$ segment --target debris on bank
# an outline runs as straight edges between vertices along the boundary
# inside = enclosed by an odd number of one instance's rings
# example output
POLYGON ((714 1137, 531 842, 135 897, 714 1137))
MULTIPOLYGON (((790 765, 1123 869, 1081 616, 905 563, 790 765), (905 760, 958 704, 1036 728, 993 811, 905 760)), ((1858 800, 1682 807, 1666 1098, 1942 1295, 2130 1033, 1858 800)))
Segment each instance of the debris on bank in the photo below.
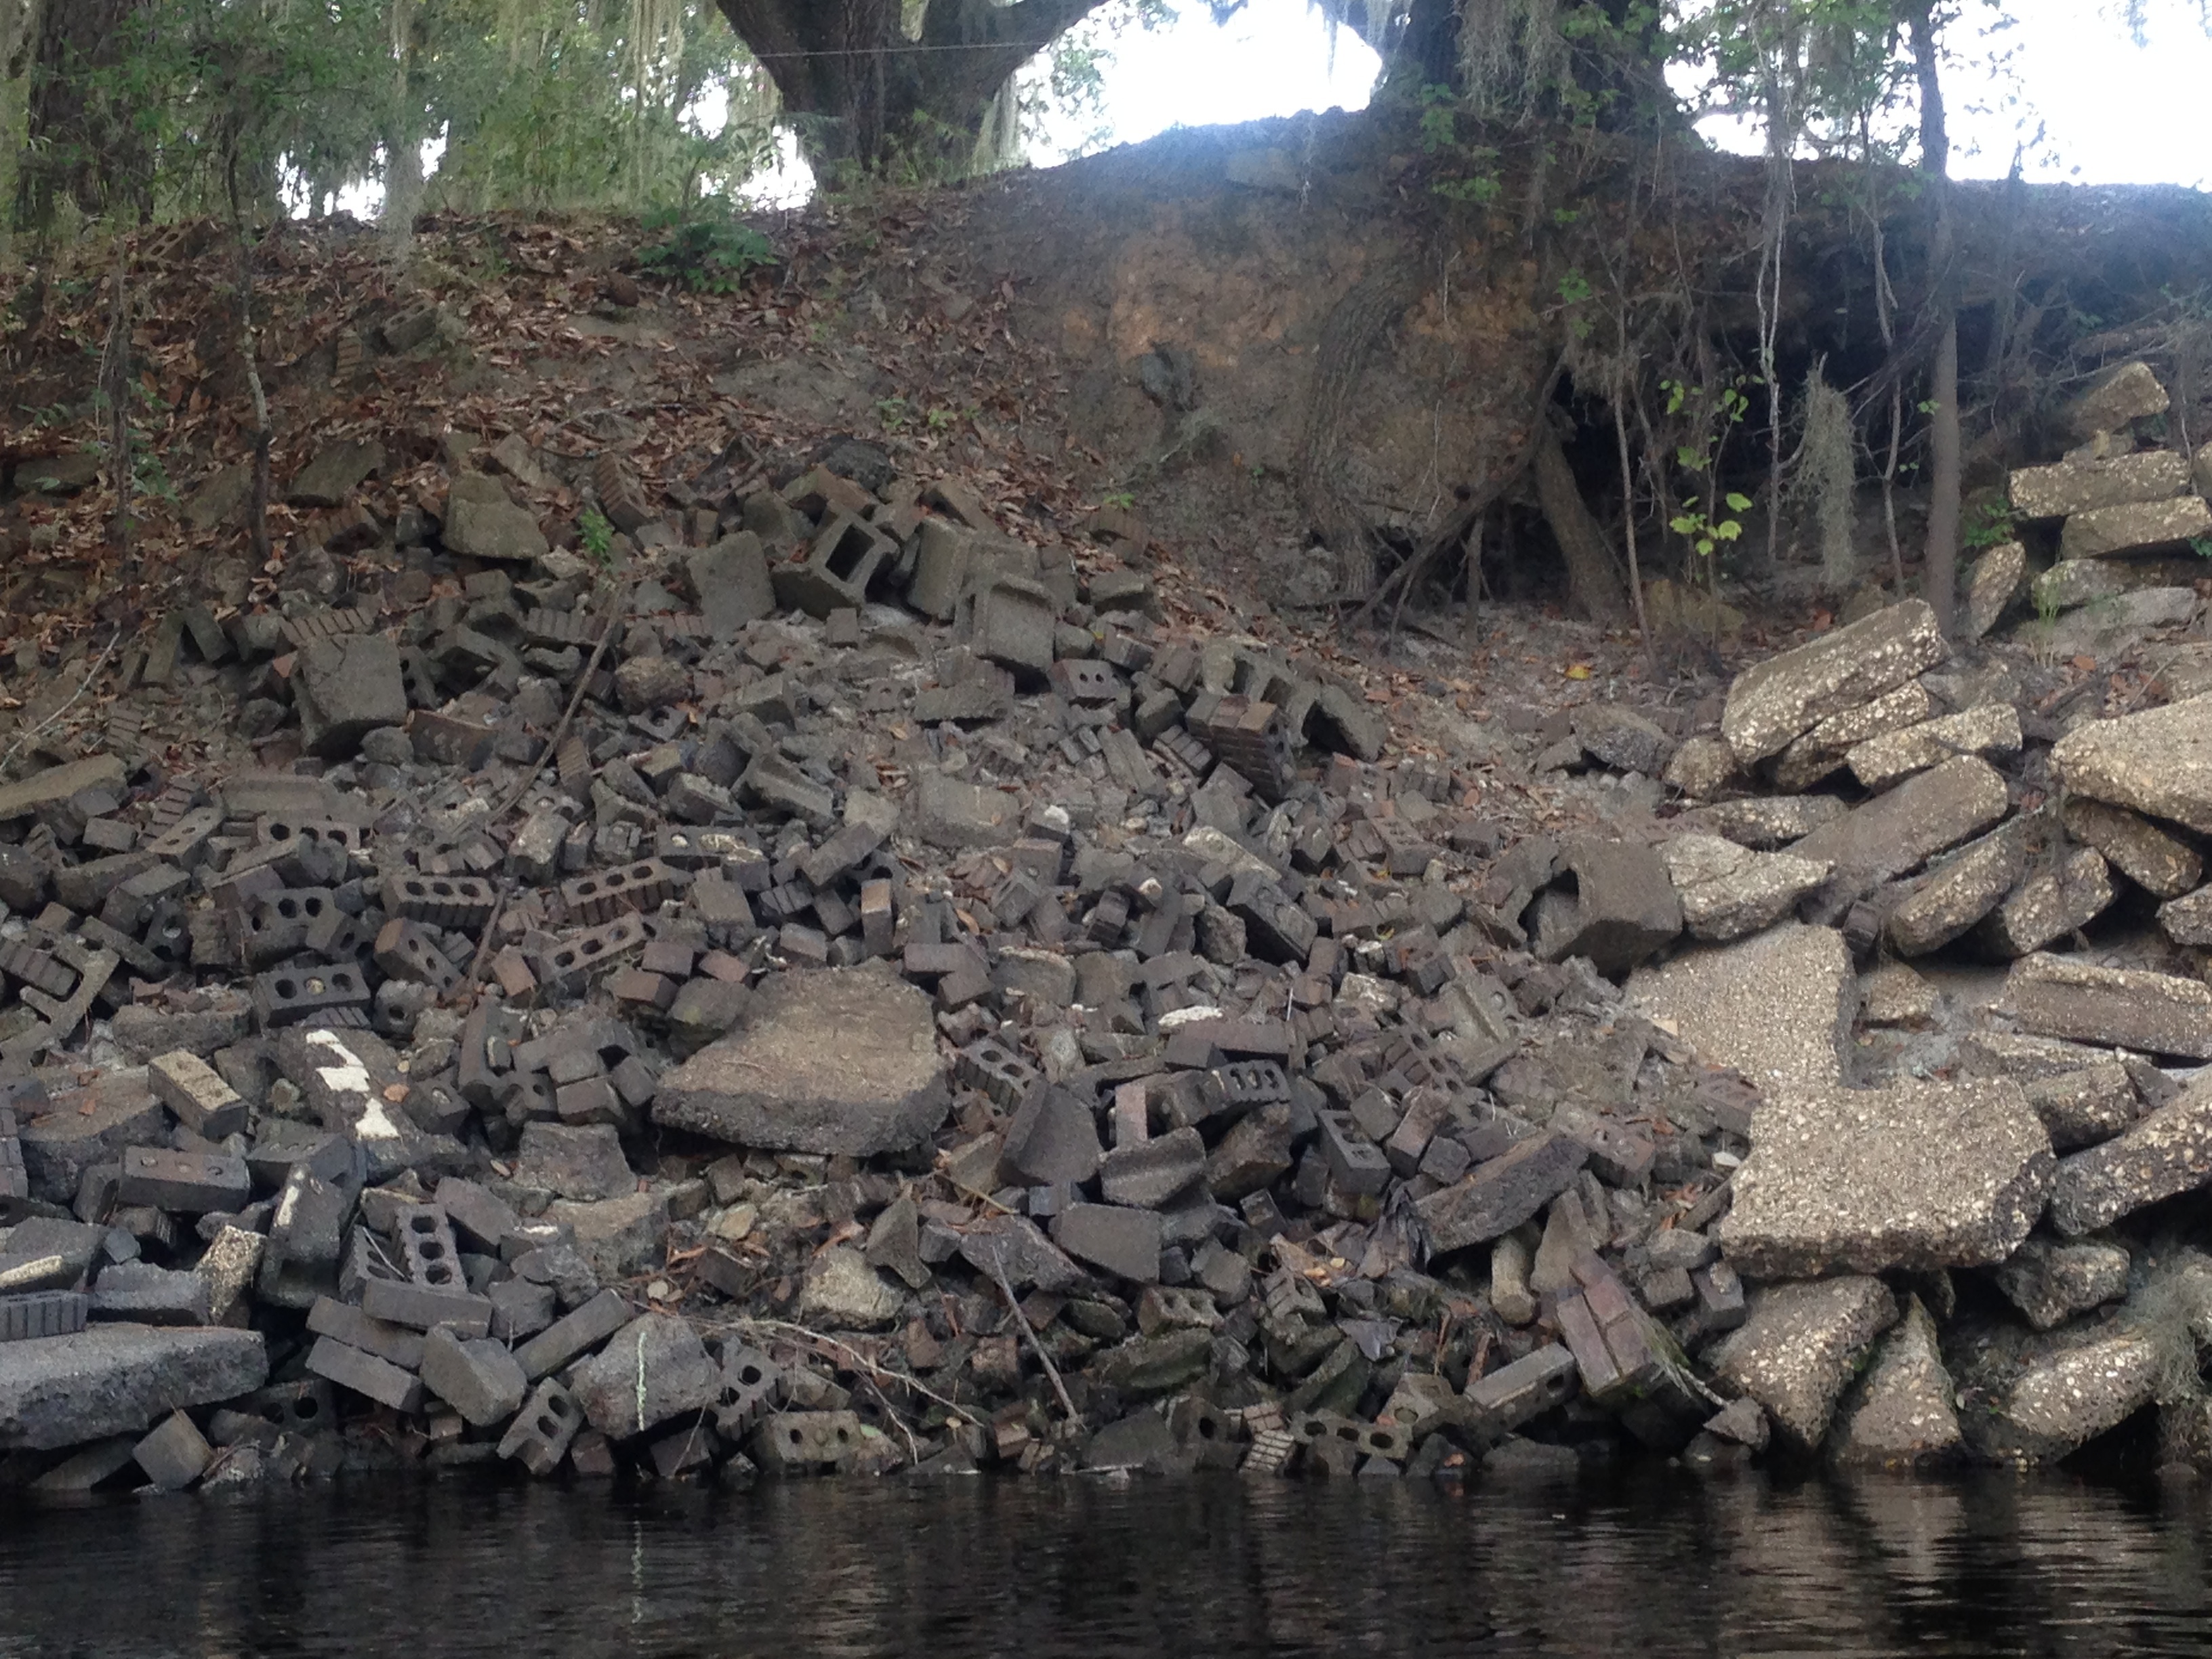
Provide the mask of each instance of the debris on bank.
MULTIPOLYGON (((1396 743, 1382 708, 1323 665, 1168 621, 1127 514, 1102 513, 1081 561, 1006 538, 959 484, 897 478, 882 452, 847 441, 786 482, 714 475, 655 492, 611 458, 571 481, 621 532, 618 580, 546 539, 518 481, 537 456, 453 473, 396 531, 431 574, 402 605, 177 616, 152 648, 243 672, 240 726, 292 765, 170 778, 110 718, 106 743, 0 787, 0 1480, 52 1490, 231 1484, 409 1462, 675 1478, 990 1468, 1439 1474, 1646 1449, 1710 1467, 1793 1454, 1872 1464, 2060 1457, 2154 1402, 2177 1461, 2212 1451, 2195 1375, 2197 1332, 2212 1335, 2212 1263, 2168 1242, 2171 1200, 2212 1183, 2212 695, 2118 711, 2033 694, 2000 653, 1954 658, 1919 601, 1893 605, 1749 669, 1698 730, 1595 702, 1566 715, 1552 760, 1665 780, 1686 808, 1583 836, 1510 835, 1472 778, 1396 743), (1854 1030, 1929 1018, 1931 963, 2010 963, 1997 1012, 1936 1054, 1869 1076, 1854 1030)), ((360 457, 326 468, 342 528, 360 457)))

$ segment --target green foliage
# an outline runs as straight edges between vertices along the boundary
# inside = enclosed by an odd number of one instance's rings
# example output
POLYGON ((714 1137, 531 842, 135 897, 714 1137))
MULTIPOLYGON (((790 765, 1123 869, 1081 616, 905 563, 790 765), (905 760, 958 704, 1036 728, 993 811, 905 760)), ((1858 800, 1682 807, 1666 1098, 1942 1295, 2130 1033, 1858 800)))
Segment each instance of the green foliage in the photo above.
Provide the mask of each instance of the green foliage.
POLYGON ((2000 502, 1985 502, 1968 517, 1962 529, 1961 543, 1967 550, 1984 550, 2015 540, 2017 533, 2014 517, 2008 507, 2000 502))
POLYGON ((2192 552, 2201 558, 2212 560, 2212 538, 2198 537, 2191 538, 2188 544, 2192 552))
POLYGON ((1721 544, 1739 540, 1743 531, 1740 519, 1733 515, 1748 511, 1753 504, 1749 498, 1733 491, 1722 497, 1729 515, 1712 516, 1703 511, 1688 510, 1675 515, 1669 521, 1669 528, 1686 539, 1699 556, 1710 558, 1721 544))
POLYGON ((751 271, 775 264, 775 250, 765 235, 737 217, 724 198, 713 198, 690 209, 660 209, 645 216, 644 232, 658 239, 640 246, 636 256, 641 267, 649 275, 682 284, 696 293, 728 294, 739 288, 751 271))
POLYGON ((1495 204, 1503 195, 1503 185, 1495 171, 1499 152, 1492 146, 1462 143, 1458 133, 1457 96, 1448 85, 1431 83, 1420 88, 1419 127, 1424 150, 1433 161, 1429 187, 1432 194, 1443 200, 1487 209, 1495 204))
POLYGON ((578 520, 580 544, 586 554, 603 564, 609 561, 612 552, 614 529, 611 524, 598 508, 587 507, 578 520))

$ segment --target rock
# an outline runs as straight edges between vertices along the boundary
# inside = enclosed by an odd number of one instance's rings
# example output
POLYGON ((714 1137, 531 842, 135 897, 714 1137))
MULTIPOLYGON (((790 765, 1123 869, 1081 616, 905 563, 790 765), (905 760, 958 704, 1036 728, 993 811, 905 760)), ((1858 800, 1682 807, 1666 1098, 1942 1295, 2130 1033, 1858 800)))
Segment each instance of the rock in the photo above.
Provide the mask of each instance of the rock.
POLYGON ((1088 1373, 1099 1384, 1134 1398, 1170 1394, 1197 1380, 1205 1371, 1213 1343, 1210 1332, 1196 1328, 1166 1330, 1156 1335, 1135 1337, 1093 1358, 1088 1373))
POLYGON ((2049 1330, 2075 1316, 2120 1299, 2126 1295, 2130 1261, 2129 1252, 2117 1244, 2090 1241, 2063 1244, 2032 1238, 1992 1274, 1996 1285, 2038 1331, 2049 1330))
POLYGON ((2002 1079, 1949 1084, 1908 1082, 1871 1091, 1794 1088, 1762 1103, 1753 1118, 1751 1155, 1735 1176, 1733 1204, 1719 1231, 1723 1249, 1739 1270, 1755 1279, 1810 1278, 1840 1270, 1864 1273, 1991 1265, 2005 1261, 2039 1218, 2051 1186, 2055 1161, 2047 1134, 2015 1082, 2002 1079))
POLYGON ((2166 413, 2170 406, 2169 396, 2148 365, 2136 359, 2106 372, 2077 399, 2067 415, 2076 436, 2087 441, 2100 434, 2123 434, 2136 420, 2154 418, 2166 413))
POLYGON ((1891 948, 1905 958, 1926 955, 1959 939, 1989 915, 2014 887, 2027 865, 2025 842, 2016 823, 2008 823, 1940 861, 1906 890, 1891 910, 1884 927, 1891 948))
POLYGON ((1836 931, 1788 923, 1764 933, 1723 946, 1686 951, 1662 967, 1641 970, 1627 981, 1627 1000, 1638 1011, 1680 1036, 1709 1064, 1732 1066, 1765 1090, 1781 1086, 1835 1087, 1841 1082, 1841 1056, 1856 1005, 1856 984, 1849 951, 1836 931))
POLYGON ((2067 835, 2094 848, 2131 881, 2159 898, 2173 899, 2187 893, 2203 878, 2203 860, 2193 848, 2133 812, 2091 799, 2070 797, 2064 805, 2063 821, 2067 835))
POLYGON ((931 769, 917 774, 903 816, 909 832, 929 845, 954 850, 1000 846, 1014 840, 1019 830, 1020 804, 1015 796, 1001 790, 975 785, 931 769))
POLYGON ((2199 1080, 2179 1097, 2148 1114, 2116 1138, 2060 1160, 2051 1193, 2051 1224, 2063 1237, 2077 1237, 2153 1203, 2212 1183, 2212 1077, 2199 1080))
POLYGON ((2009 808, 2005 781, 1982 759, 1962 756, 1921 774, 1805 837, 1789 849, 1801 858, 1833 862, 1836 876, 1868 887, 1911 872, 1929 858, 1999 821, 2009 808))
POLYGON ((605 1281, 626 1279, 659 1266, 663 1237, 668 1225, 668 1200, 665 1192, 643 1192, 595 1202, 557 1200, 547 1207, 544 1219, 572 1229, 574 1252, 599 1280, 605 1281))
POLYGON ((1932 611, 1923 601, 1909 600, 1881 611, 1803 646, 1767 659, 1738 676, 1729 691, 1721 731, 1741 763, 1747 766, 1780 752, 1790 741, 1826 719, 1887 693, 1943 659, 1948 653, 1932 611))
POLYGON ((1708 801, 1737 781, 1740 775, 1734 752, 1723 739, 1709 733, 1686 738, 1668 763, 1662 781, 1692 801, 1708 801))
POLYGON ((2212 950, 2212 885, 2208 885, 2194 893, 2164 903, 2158 911, 2158 921, 2167 936, 2178 945, 2212 950))
POLYGON ((2150 632, 2184 626, 2193 621, 2199 602, 2193 586, 2139 587, 2059 617, 2046 626, 2039 622, 2022 629, 2021 635, 2041 655, 2108 658, 2139 650, 2150 632))
POLYGON ((748 623, 774 615, 775 597, 764 552, 759 538, 748 530, 723 538, 710 547, 690 554, 684 562, 708 631, 717 639, 731 639, 748 623))
POLYGON ((896 1322, 901 1308, 901 1299, 859 1250, 841 1244, 821 1251, 810 1264, 801 1284, 797 1318, 810 1328, 836 1330, 867 1330, 885 1328, 896 1322))
POLYGON ((628 1439, 685 1413, 713 1407, 721 1392, 721 1374, 696 1334, 682 1318, 658 1313, 644 1315, 614 1334, 602 1352, 576 1366, 572 1389, 591 1426, 614 1440, 628 1439))
POLYGON ((312 641, 301 650, 293 686, 301 723, 301 740, 310 752, 325 758, 345 758, 356 753, 366 734, 375 728, 403 725, 408 715, 408 704, 398 645, 380 635, 364 635, 312 641))
POLYGON ((342 507, 366 478, 385 469, 387 455, 382 444, 370 441, 343 441, 325 447, 295 477, 285 498, 295 505, 324 508, 342 507))
POLYGON ((2079 513, 2069 518, 2061 533, 2060 556, 2065 561, 2109 556, 2137 550, 2180 545, 2212 532, 2212 511, 2203 497, 2191 494, 2163 501, 2114 506, 2079 513))
POLYGON ((1792 793, 1809 787, 1840 768, 1850 751, 1870 740, 1921 724, 1934 716, 1936 704, 1921 680, 1914 679, 1866 703, 1834 714, 1792 742, 1773 763, 1774 787, 1792 793))
POLYGON ((2081 848, 2057 867, 2033 876, 1988 919, 1982 931, 1982 940, 1994 955, 2014 959, 2034 951, 2087 924, 2112 903, 2118 894, 2104 859, 2093 849, 2081 848))
POLYGON ((2009 477, 2009 498, 2015 516, 2023 519, 2054 519, 2106 507, 2162 501, 2185 493, 2191 484, 2189 464, 2182 456, 2171 451, 2153 450, 2100 459, 2068 460, 2056 465, 2014 470, 2009 477))
POLYGON ((1800 1453, 1809 1452, 1822 1441, 1838 1402, 1868 1348, 1898 1319, 1898 1309, 1889 1291, 1878 1278, 1851 1276, 1811 1282, 1771 1285, 1751 1292, 1745 1323, 1727 1337, 1711 1357, 1714 1375, 1758 1401, 1766 1410, 1784 1443, 1800 1453))
POLYGON ((2148 712, 2085 724, 2062 738, 2051 752, 2052 772, 2070 793, 2172 821, 2203 833, 2212 833, 2212 694, 2148 712))
POLYGON ((1976 562, 1969 577, 1965 631, 1969 643, 1979 641, 1995 626, 2019 592, 2027 572, 2027 550, 2019 542, 2008 542, 1986 551, 1976 562))
POLYGON ((1825 879, 1831 866, 1785 854, 1757 854, 1718 836, 1686 835, 1665 842, 1658 851, 1680 901, 1686 927, 1694 939, 1724 942, 1764 928, 1778 921, 1825 879))
POLYGON ((1657 776, 1662 771, 1674 747, 1673 739, 1650 720, 1618 703, 1592 703, 1575 708, 1571 716, 1573 733, 1593 760, 1615 770, 1657 776))
POLYGON ((1837 1414, 1828 1438, 1830 1461, 1841 1467, 1899 1468, 1923 1466, 1954 1458, 1964 1448, 1954 1384, 1942 1358, 1935 1322, 1917 1297, 1909 1300, 1903 1319, 1883 1337, 1866 1372, 1851 1388, 1837 1414))
POLYGON ((1002 1272, 1015 1290, 1033 1286, 1051 1295, 1079 1289, 1089 1282, 1086 1275, 1025 1216, 994 1216, 969 1225, 960 1239, 959 1254, 988 1278, 1002 1272))
POLYGON ((1157 1283, 1160 1276, 1162 1218, 1157 1212, 1103 1204, 1075 1203, 1054 1218, 1051 1231, 1054 1242, 1074 1259, 1136 1284, 1157 1283))
POLYGON ((714 1043, 663 1076, 652 1108, 655 1122, 758 1149, 861 1156, 906 1150, 921 1143, 944 1121, 951 1098, 928 996, 875 967, 775 973, 760 983, 741 1032, 714 1043))
POLYGON ((1923 1028, 1933 1024, 1941 1012, 1941 995, 1929 981, 1904 963, 1887 963, 1867 973, 1861 981, 1862 1017, 1869 1026, 1923 1028))
POLYGON ((2018 961, 2008 976, 2005 998, 2021 1030, 2027 1034, 2133 1049, 2139 1053, 2212 1060, 2212 988, 2203 981, 2142 970, 2106 969, 2063 957, 2036 953, 2018 961))
POLYGON ((645 714, 681 701, 690 694, 691 677, 687 668, 674 659, 657 655, 628 658, 615 672, 616 699, 625 714, 645 714))
POLYGON ((1847 809, 1844 802, 1832 795, 1756 798, 1709 805, 1680 815, 1672 823, 1678 833, 1711 833, 1756 850, 1770 850, 1802 839, 1823 826, 1843 817, 1847 809))
POLYGON ((638 1184, 622 1150, 617 1132, 611 1125, 573 1126, 550 1122, 531 1122, 523 1126, 514 1179, 519 1186, 542 1189, 559 1198, 592 1202, 634 1194, 638 1184))
POLYGON ((1989 1343, 1988 1350, 1959 1364, 1960 1338, 1949 1344, 1960 1383, 1972 1388, 1982 1404, 1961 1420, 1978 1453, 1995 1460, 2027 1463, 2056 1462, 2119 1425, 2154 1398, 2168 1366, 2164 1345, 2148 1332, 2123 1323, 1989 1343))
POLYGON ((1103 1155, 1094 1114, 1081 1098, 1066 1089, 1040 1086, 1026 1097, 1006 1131, 1001 1158, 1007 1177, 1024 1185, 1080 1184, 1090 1180, 1098 1170, 1103 1155))
POLYGON ((1587 956, 1601 974, 1618 976, 1674 939, 1682 929, 1682 911, 1663 863, 1650 848, 1632 842, 1583 840, 1569 845, 1559 862, 1577 880, 1572 897, 1556 892, 1540 902, 1535 952, 1541 960, 1556 962, 1571 956, 1587 956))
POLYGON ((479 473, 463 473, 453 480, 448 498, 442 536, 447 550, 459 556, 501 562, 530 562, 550 552, 550 545, 532 514, 514 504, 497 479, 479 473))
POLYGON ((1908 776, 1963 755, 2017 755, 2023 738, 2018 712, 2012 705, 2002 702, 1934 720, 1871 739, 1850 750, 1845 759, 1859 782, 1869 789, 1881 790, 1908 776))
POLYGON ((2142 1114, 2142 1103, 2126 1066, 2119 1061, 2106 1060, 2027 1081, 2024 1087, 2029 1105, 2044 1124, 2056 1150, 2063 1153, 2105 1142, 2130 1127, 2142 1114))
POLYGON ((95 1324, 75 1334, 0 1344, 0 1449, 50 1450, 113 1435, 138 1434, 173 1411, 233 1399, 263 1386, 270 1364, 263 1337, 258 1333, 232 1329, 159 1328, 120 1322, 95 1324))

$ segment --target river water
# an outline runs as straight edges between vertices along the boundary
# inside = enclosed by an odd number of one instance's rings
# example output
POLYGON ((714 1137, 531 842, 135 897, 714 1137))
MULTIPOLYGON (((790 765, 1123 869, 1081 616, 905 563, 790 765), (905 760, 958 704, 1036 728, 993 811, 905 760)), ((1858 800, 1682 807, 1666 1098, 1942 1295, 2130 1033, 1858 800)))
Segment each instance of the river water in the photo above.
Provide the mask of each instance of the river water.
POLYGON ((1243 1655, 2027 1654, 2212 1653, 2212 1495, 2190 1488, 2099 1486, 2052 1477, 1790 1485, 1654 1470, 1604 1481, 1445 1490, 1419 1482, 1024 1480, 798 1483, 738 1493, 386 1478, 323 1488, 0 1510, 0 1655, 915 1655, 936 1659, 1212 1659, 1243 1655))

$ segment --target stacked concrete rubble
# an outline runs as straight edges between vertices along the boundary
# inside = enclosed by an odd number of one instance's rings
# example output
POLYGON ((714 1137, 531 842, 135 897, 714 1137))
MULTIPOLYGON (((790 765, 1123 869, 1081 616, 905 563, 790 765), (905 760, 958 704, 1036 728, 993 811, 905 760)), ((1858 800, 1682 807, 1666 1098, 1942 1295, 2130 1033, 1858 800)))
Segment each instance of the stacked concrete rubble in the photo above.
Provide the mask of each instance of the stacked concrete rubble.
MULTIPOLYGON (((1851 958, 1996 834, 2023 741, 1982 707, 1937 709, 1946 671, 1923 609, 1905 605, 1745 676, 1715 737, 1673 742, 1632 715, 1589 714, 1578 742, 1711 799, 1662 842, 1502 840, 1445 768, 1385 754, 1386 726, 1355 690, 1260 649, 1162 629, 1143 577, 1002 538, 957 485, 922 492, 850 458, 738 499, 657 501, 611 462, 589 481, 641 578, 615 639, 603 639, 582 561, 553 548, 496 481, 464 473, 442 506, 462 585, 382 634, 360 609, 244 617, 192 648, 243 659, 247 723, 308 763, 199 781, 96 754, 0 790, 7 1107, 0 1123, 0 1468, 47 1487, 246 1481, 394 1461, 721 1479, 908 1467, 1429 1473, 1640 1445, 1712 1463, 1834 1439, 1849 1455, 1979 1447, 2042 1456, 2094 1433, 2050 1397, 2195 1284, 2121 1243, 2112 1224, 2212 1171, 2192 1127, 2212 1104, 2139 1057, 2079 1048, 2106 1018, 2195 1042, 2190 981, 2108 983, 2030 938, 2096 883, 2073 871, 2036 902, 1948 901, 1958 936, 2008 908, 2029 1037, 1987 1035, 1988 1081, 1844 1091, 1851 958), (1877 796, 1730 797, 1749 772, 1833 748, 1850 769, 1878 744, 1877 796), (1961 1341, 2014 1405, 1944 1437, 1961 1341), (1969 1268, 2033 1323, 1970 1324, 1969 1268), (1869 709, 1911 706, 1916 718, 1859 731, 1869 709)), ((2051 755, 2085 802, 2182 847, 2212 827, 2190 712, 2088 725, 2051 755)))

